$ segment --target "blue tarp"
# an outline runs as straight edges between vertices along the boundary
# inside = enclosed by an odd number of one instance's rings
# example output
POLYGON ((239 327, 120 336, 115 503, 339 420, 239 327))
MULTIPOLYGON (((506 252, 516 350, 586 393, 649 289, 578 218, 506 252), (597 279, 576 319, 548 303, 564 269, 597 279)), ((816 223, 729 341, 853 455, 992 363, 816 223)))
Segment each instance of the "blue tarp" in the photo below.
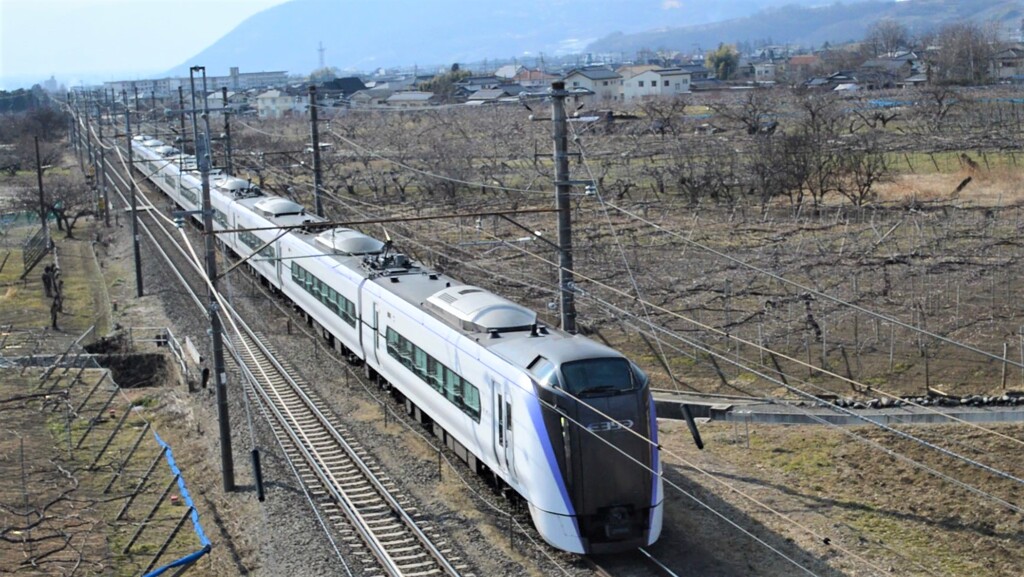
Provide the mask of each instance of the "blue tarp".
POLYGON ((185 482, 180 470, 176 465, 171 448, 162 440, 158 434, 154 430, 154 435, 159 445, 166 449, 165 456, 172 474, 176 475, 178 479, 178 485, 181 496, 185 504, 192 508, 191 518, 194 529, 201 543, 204 547, 208 547, 210 543, 203 530, 200 524, 198 510, 195 506, 186 487, 185 482))
POLYGON ((143 577, 156 577, 170 569, 189 565, 195 562, 210 551, 211 545, 200 524, 198 511, 188 491, 183 477, 180 470, 177 466, 170 446, 162 440, 154 430, 154 436, 159 445, 166 449, 165 456, 172 474, 176 475, 180 494, 185 504, 191 508, 191 518, 194 529, 203 547, 199 550, 148 573, 143 577))
POLYGON ((206 545, 202 549, 184 557, 144 575, 144 577, 156 577, 173 568, 189 565, 195 562, 204 555, 208 553, 210 549, 210 545, 206 545))

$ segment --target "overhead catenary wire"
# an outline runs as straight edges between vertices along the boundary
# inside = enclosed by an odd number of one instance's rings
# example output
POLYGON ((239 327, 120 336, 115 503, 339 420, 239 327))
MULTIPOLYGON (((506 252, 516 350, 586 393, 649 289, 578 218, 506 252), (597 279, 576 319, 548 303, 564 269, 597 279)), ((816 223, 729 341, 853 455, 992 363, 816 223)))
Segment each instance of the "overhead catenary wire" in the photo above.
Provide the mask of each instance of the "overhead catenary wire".
MULTIPOLYGON (((821 541, 823 537, 804 525, 801 524, 777 510, 771 507, 747 493, 724 481, 679 455, 670 451, 665 451, 695 469, 706 475, 713 477, 716 481, 724 485, 732 491, 741 495, 786 521, 793 524, 821 541)), ((594 408, 584 400, 574 397, 577 401, 586 406, 590 406, 590 408, 599 414, 603 413, 599 410, 594 408)), ((868 564, 881 573, 885 573, 882 569, 871 563, 865 559, 860 558, 861 562, 868 564)), ((851 551, 846 553, 855 558, 859 558, 859 556, 851 551)), ((577 425, 578 428, 583 429, 588 433, 595 435, 597 434, 586 429, 577 425)), ((607 415, 603 415, 604 417, 614 421, 615 419, 607 415)), ((645 441, 650 442, 649 439, 644 438, 645 441)), ((663 446, 659 448, 664 451, 663 446)), ((633 434, 638 434, 632 431, 633 434)))
MULTIPOLYGON (((950 415, 945 415, 947 418, 978 429, 983 430, 996 435, 1013 440, 1021 444, 1024 444, 1024 442, 1013 438, 993 430, 974 423, 969 422, 950 415)), ((741 343, 749 346, 753 346, 766 351, 773 352, 768 349, 758 344, 756 344, 740 339, 727 331, 724 332, 715 330, 727 338, 736 340, 741 343)), ((851 379, 846 378, 834 373, 828 372, 821 369, 815 369, 823 372, 827 372, 828 375, 842 380, 865 387, 866 385, 857 382, 851 379)), ((913 401, 908 401, 904 400, 912 405, 927 411, 933 412, 937 414, 945 414, 929 406, 922 405, 913 401)), ((876 386, 871 387, 881 394, 890 398, 900 398, 900 397, 876 386)), ((856 306, 851 303, 845 303, 885 320, 890 321, 894 320, 884 315, 880 315, 877 313, 871 313, 865 309, 856 306)), ((842 303, 846 302, 834 298, 813 289, 809 289, 798 283, 796 285, 802 289, 813 290, 816 294, 820 294, 837 302, 842 303)), ((807 365, 803 361, 784 355, 780 353, 779 356, 786 359, 801 365, 807 365)), ((691 243, 698 248, 705 247, 701 243, 697 243, 688 238, 683 240, 685 240, 691 243)), ((644 307, 649 306, 645 299, 636 298, 644 307)), ((914 330, 918 330, 918 328, 901 322, 901 325, 914 330)), ((691 319, 677 315, 680 318, 688 321, 689 322, 696 322, 691 319)), ((705 329, 716 330, 706 325, 700 325, 705 329)), ((621 209, 610 203, 607 205, 621 211, 621 209)), ((730 257, 731 260, 742 263, 744 261, 730 257)), ((557 267, 558 265, 549 261, 545 261, 557 267)), ((784 277, 775 275, 776 278, 783 279, 784 277)), ((599 200, 604 204, 603 198, 599 200)), ((760 271, 760 269, 753 267, 756 270, 760 271)), ((677 233, 672 235, 678 237, 677 233)), ((353 145, 358 146, 353 141, 353 145)), ((963 346, 970 348, 969 346, 965 345, 963 346)), ((464 182, 460 181, 456 180, 456 182, 464 182)), ((583 152, 581 148, 581 155, 583 152)), ((955 343, 955 341, 949 341, 955 343)))

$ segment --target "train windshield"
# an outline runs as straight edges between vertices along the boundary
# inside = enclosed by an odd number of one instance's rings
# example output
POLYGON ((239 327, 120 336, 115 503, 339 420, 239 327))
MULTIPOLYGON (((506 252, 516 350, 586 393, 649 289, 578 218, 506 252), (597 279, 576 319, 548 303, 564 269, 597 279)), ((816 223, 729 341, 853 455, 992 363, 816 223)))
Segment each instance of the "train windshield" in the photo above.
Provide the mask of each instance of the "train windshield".
POLYGON ((579 396, 610 395, 630 391, 636 389, 640 384, 636 379, 630 363, 625 358, 596 358, 564 363, 561 367, 564 388, 571 394, 579 396))

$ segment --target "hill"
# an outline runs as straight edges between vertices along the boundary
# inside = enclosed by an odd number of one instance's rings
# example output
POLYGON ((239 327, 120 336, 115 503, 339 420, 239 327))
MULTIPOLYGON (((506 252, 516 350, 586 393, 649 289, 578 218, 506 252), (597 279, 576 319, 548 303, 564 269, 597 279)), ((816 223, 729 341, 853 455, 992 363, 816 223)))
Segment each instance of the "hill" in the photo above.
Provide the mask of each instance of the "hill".
POLYGON ((690 51, 696 44, 707 49, 722 43, 749 42, 764 42, 778 44, 794 44, 806 47, 820 46, 826 42, 833 44, 859 40, 873 23, 888 18, 902 23, 915 35, 925 33, 949 23, 967 21, 996 24, 1001 30, 1017 30, 1024 15, 1022 2, 1014 0, 909 0, 898 2, 873 1, 854 3, 839 3, 817 7, 790 5, 766 9, 754 15, 713 23, 628 34, 612 34, 590 44, 587 49, 593 52, 622 52, 630 54, 641 48, 652 48, 690 51))
POLYGON ((326 50, 326 64, 343 69, 370 70, 380 67, 418 64, 424 67, 516 57, 532 64, 537 57, 583 52, 591 42, 615 32, 628 35, 646 31, 735 19, 772 6, 792 4, 812 5, 816 0, 740 0, 697 9, 678 0, 525 0, 503 3, 438 0, 411 2, 400 0, 380 0, 373 2, 325 0, 294 0, 252 16, 208 48, 168 72, 173 75, 186 74, 191 64, 203 64, 211 74, 224 74, 234 65, 245 71, 276 70, 304 73, 318 67, 317 45, 322 41, 326 50))

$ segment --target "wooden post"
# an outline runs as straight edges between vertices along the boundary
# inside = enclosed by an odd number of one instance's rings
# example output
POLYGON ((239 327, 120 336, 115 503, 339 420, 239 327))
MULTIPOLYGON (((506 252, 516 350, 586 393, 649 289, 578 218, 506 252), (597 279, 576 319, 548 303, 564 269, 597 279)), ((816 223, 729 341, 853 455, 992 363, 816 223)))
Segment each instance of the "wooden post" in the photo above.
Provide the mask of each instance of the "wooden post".
POLYGON ((1003 344, 1003 361, 1002 366, 1001 385, 1001 389, 1004 390, 1006 389, 1007 372, 1007 365, 1008 345, 1005 341, 1003 344))

